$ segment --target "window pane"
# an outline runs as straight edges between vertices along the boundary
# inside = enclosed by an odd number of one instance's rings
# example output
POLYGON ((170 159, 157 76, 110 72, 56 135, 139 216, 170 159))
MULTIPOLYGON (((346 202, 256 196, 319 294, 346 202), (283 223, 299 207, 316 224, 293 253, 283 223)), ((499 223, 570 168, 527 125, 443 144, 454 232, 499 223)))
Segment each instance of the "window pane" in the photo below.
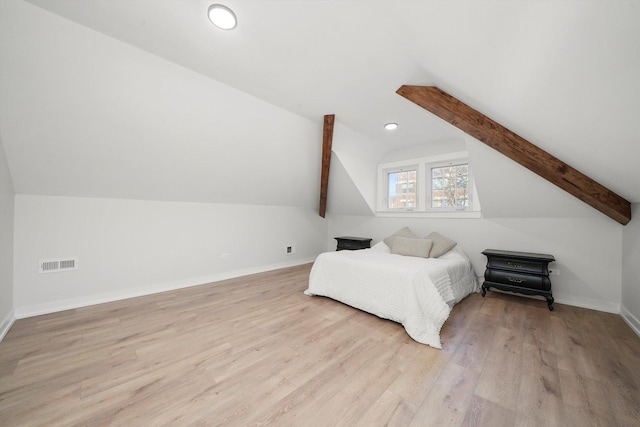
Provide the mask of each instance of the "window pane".
POLYGON ((469 177, 468 164, 432 168, 432 197, 431 208, 452 208, 463 209, 469 207, 468 179, 469 177))
POLYGON ((411 170, 409 171, 405 171, 388 173, 388 179, 387 208, 411 208, 416 207, 417 203, 416 192, 416 184, 417 170, 411 170))

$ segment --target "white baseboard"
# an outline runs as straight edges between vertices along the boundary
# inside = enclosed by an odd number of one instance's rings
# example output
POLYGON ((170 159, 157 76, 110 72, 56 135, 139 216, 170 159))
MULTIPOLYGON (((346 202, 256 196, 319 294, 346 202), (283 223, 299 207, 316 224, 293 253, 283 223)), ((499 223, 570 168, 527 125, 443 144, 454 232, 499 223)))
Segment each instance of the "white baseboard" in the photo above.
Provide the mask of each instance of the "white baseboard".
MULTIPOLYGON (((620 305, 613 303, 593 300, 579 299, 580 298, 562 297, 558 298, 554 295, 554 303, 562 304, 599 311, 615 314, 620 314, 620 305)), ((491 288, 489 292, 499 292, 511 295, 516 295, 523 297, 541 300, 539 301, 545 302, 545 298, 541 296, 537 296, 515 293, 507 291, 503 291, 499 289, 491 288)))
POLYGON ((640 338, 640 320, 631 313, 623 306, 622 305, 620 314, 623 319, 640 338))
POLYGON ((15 311, 11 310, 5 318, 0 324, 0 342, 2 341, 15 321, 16 320, 15 311))
POLYGON ((106 293, 84 296, 76 298, 54 301, 42 304, 38 304, 15 308, 15 318, 19 319, 84 307, 148 295, 216 282, 249 275, 310 263, 316 260, 312 257, 258 267, 237 270, 216 274, 160 283, 152 285, 106 293))
POLYGON ((555 298, 554 303, 563 304, 569 305, 577 307, 616 314, 620 314, 620 305, 615 303, 592 300, 587 300, 575 298, 564 298, 555 298))

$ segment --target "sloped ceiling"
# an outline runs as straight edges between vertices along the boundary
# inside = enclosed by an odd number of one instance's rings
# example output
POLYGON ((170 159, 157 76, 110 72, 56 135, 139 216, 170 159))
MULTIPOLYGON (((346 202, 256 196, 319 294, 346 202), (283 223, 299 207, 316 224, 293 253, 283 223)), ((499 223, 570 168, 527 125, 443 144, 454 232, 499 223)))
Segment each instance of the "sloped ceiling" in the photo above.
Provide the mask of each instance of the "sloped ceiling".
POLYGON ((344 214, 349 215, 372 216, 373 212, 369 206, 351 177, 336 154, 334 152, 331 159, 330 178, 330 190, 328 194, 327 206, 329 214, 344 214))
POLYGON ((483 143, 472 137, 467 137, 466 144, 473 167, 474 178, 478 191, 478 195, 482 205, 482 215, 486 218, 607 218, 604 214, 584 203, 548 181, 541 178, 533 172, 525 168, 483 143))
POLYGON ((75 196, 299 206, 316 206, 317 196, 315 181, 320 169, 320 151, 314 146, 322 129, 313 122, 190 70, 65 20, 26 3, 3 2, 1 131, 16 193, 75 196), (4 14, 6 8, 11 9, 10 17, 4 14))
POLYGON ((517 163, 532 171, 608 216, 624 225, 631 220, 631 207, 629 202, 568 165, 477 111, 434 86, 402 86, 397 93, 453 125, 469 135, 476 138, 517 163))
MULTIPOLYGON (((640 1, 445 1, 314 1, 224 0, 240 18, 236 31, 220 32, 207 21, 206 11, 211 1, 53 0, 1 0, 0 130, 17 192, 193 200, 316 205, 318 184, 322 116, 333 112, 338 122, 362 136, 361 151, 383 151, 461 137, 459 132, 394 93, 403 84, 436 85, 633 202, 640 202, 640 143, 640 25, 640 1), (394 134, 383 131, 383 123, 396 120, 401 126, 394 134), (222 180, 238 181, 235 189, 221 185, 222 180)), ((370 190, 357 184, 368 204, 370 190)), ((491 201, 482 199, 483 208, 490 208, 491 201)), ((352 176, 352 165, 343 164, 352 176)))

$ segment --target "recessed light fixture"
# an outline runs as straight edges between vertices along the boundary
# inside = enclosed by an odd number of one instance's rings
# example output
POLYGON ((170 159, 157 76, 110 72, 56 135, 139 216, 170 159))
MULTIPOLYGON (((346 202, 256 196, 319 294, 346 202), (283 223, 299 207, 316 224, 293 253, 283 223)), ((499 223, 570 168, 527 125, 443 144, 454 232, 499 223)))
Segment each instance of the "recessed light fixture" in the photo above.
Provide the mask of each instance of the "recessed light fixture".
POLYGON ((236 27, 237 23, 237 19, 235 13, 229 8, 221 4, 212 4, 208 10, 208 16, 210 21, 217 27, 223 30, 230 30, 236 27))
POLYGON ((398 124, 396 123, 388 123, 384 125, 384 128, 387 130, 394 130, 398 128, 398 124))

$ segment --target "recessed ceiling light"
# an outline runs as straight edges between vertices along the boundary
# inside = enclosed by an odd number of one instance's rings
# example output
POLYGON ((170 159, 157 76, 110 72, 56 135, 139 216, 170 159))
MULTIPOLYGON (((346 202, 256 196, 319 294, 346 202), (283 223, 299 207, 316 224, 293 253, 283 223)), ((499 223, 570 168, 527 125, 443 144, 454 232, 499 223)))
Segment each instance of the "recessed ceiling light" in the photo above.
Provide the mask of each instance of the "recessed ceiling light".
POLYGON ((384 128, 387 130, 394 130, 398 128, 398 124, 396 123, 388 123, 384 125, 384 128))
POLYGON ((217 27, 224 30, 230 30, 236 27, 237 23, 237 19, 235 13, 231 9, 226 6, 219 4, 212 4, 208 10, 208 16, 210 21, 217 27))

